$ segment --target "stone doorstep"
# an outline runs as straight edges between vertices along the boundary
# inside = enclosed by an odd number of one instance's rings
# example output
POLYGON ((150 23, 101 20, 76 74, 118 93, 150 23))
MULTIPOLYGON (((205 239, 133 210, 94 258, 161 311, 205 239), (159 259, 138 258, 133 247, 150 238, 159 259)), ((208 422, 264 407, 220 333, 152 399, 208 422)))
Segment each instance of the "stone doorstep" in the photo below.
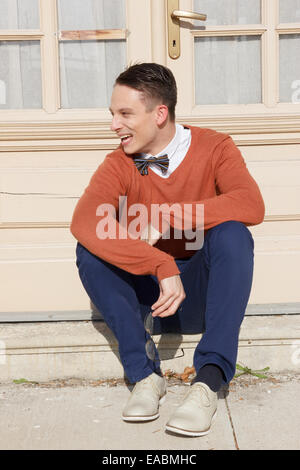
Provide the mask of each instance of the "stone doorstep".
MULTIPOLYGON (((9 323, 0 325, 0 382, 5 382, 21 378, 37 381, 44 381, 71 378, 96 379, 115 378, 123 377, 123 370, 118 357, 118 346, 115 338, 104 322, 78 321, 69 321, 65 322, 9 323)), ((238 362, 253 369, 261 369, 265 367, 270 367, 270 372, 299 371, 300 365, 300 315, 278 315, 254 316, 250 315, 244 319, 240 332, 238 362)), ((202 335, 179 335, 169 334, 154 336, 161 357, 163 371, 168 369, 181 374, 186 366, 192 366, 194 350, 202 335)))

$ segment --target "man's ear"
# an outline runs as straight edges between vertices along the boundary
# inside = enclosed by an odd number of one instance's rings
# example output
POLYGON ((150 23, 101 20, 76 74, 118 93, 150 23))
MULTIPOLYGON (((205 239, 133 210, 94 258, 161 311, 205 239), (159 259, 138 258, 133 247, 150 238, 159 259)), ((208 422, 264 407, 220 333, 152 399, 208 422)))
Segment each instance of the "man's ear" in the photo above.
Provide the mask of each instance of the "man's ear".
POLYGON ((159 126, 163 125, 166 121, 168 117, 168 107, 165 105, 161 104, 157 106, 156 119, 158 127, 159 126))

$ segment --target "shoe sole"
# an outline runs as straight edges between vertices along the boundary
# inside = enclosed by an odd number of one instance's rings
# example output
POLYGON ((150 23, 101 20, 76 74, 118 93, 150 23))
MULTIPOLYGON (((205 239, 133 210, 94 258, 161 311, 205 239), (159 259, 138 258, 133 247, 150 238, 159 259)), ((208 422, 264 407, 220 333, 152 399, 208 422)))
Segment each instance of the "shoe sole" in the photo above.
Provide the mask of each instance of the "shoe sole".
MULTIPOLYGON (((134 416, 130 417, 122 416, 122 419, 127 422, 134 422, 143 421, 141 422, 151 421, 158 418, 159 416, 159 412, 154 415, 148 416, 134 416)), ((164 402, 166 398, 166 395, 164 395, 159 401, 159 405, 162 405, 164 402)))
MULTIPOLYGON (((209 434, 210 430, 211 432, 211 426, 208 430, 199 432, 195 431, 190 431, 178 428, 171 426, 166 425, 166 430, 176 434, 178 434, 193 437, 200 437, 209 434)), ((211 423, 212 424, 216 417, 217 413, 215 412, 212 418, 211 423)))

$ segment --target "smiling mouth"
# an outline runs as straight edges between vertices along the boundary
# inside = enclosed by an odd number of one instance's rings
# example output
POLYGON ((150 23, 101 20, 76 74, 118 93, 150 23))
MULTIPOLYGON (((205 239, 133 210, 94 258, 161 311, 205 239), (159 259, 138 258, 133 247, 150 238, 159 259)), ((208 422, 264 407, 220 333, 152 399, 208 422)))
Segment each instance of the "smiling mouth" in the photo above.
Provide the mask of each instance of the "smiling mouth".
POLYGON ((124 145, 128 144, 131 140, 133 136, 130 134, 126 134, 128 135, 121 136, 121 141, 123 145, 124 145))

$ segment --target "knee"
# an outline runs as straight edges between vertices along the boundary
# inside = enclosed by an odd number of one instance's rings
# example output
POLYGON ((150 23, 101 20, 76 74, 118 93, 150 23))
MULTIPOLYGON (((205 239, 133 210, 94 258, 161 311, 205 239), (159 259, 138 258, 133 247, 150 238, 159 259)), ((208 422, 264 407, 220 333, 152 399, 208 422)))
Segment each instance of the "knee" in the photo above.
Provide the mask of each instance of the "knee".
POLYGON ((89 251, 82 245, 79 243, 77 243, 76 252, 76 264, 80 272, 84 271, 86 272, 91 270, 95 270, 95 268, 99 269, 101 267, 102 261, 102 260, 94 255, 89 251))
POLYGON ((254 244, 253 239, 251 233, 247 227, 243 223, 236 221, 228 221, 211 228, 211 242, 214 246, 214 250, 220 251, 227 256, 234 259, 240 259, 240 256, 253 255, 254 244))
POLYGON ((122 278, 126 279, 126 278, 131 276, 130 274, 109 263, 103 259, 97 256, 92 253, 79 243, 78 242, 76 249, 76 264, 81 278, 87 278, 92 279, 96 278, 103 283, 111 279, 122 278))
POLYGON ((89 258, 91 254, 90 253, 85 247, 78 242, 76 248, 76 264, 78 268, 82 266, 89 258))

